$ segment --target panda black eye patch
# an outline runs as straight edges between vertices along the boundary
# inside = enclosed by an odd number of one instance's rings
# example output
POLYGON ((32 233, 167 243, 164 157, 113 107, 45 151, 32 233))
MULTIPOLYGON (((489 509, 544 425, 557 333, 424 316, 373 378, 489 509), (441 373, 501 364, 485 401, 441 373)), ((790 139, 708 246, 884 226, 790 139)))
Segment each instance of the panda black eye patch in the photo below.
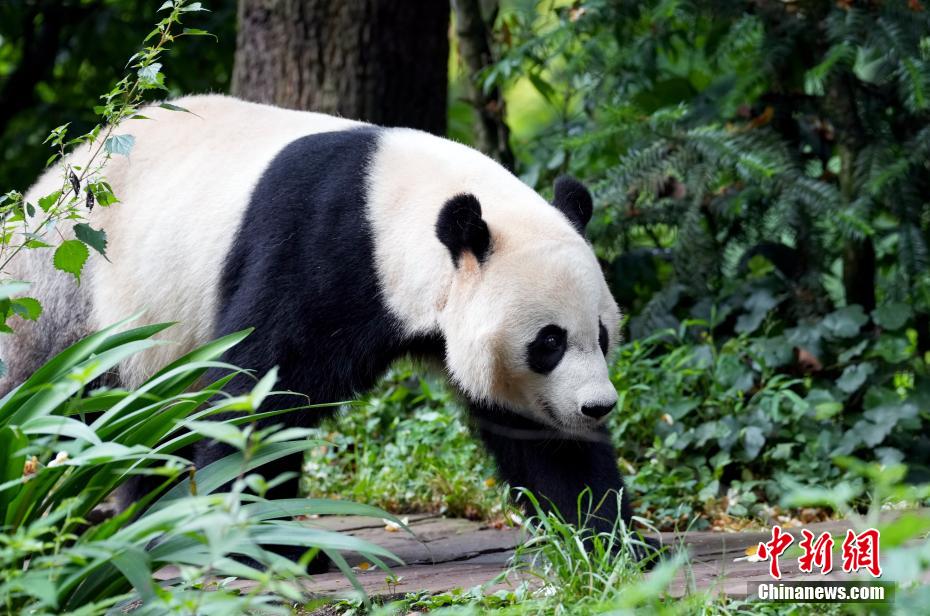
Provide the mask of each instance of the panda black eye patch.
POLYGON ((550 372, 558 365, 565 353, 567 345, 567 332, 559 326, 550 324, 540 329, 536 337, 527 347, 527 359, 529 367, 535 372, 542 374, 546 374, 550 372))
POLYGON ((609 343, 608 332, 603 324, 599 319, 599 338, 598 342, 603 354, 606 356, 607 354, 609 343))

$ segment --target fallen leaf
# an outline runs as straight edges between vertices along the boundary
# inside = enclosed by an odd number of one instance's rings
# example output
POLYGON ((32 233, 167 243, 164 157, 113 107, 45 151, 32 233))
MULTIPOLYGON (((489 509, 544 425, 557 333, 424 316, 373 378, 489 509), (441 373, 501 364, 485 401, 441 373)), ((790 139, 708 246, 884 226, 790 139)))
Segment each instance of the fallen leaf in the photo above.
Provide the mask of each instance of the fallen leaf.
POLYGON ((771 121, 774 116, 774 110, 772 106, 766 106, 762 113, 758 116, 752 119, 750 123, 752 127, 757 128, 763 126, 767 124, 771 121))
POLYGON ((818 372, 822 370, 822 364, 817 357, 805 349, 798 347, 796 350, 796 361, 803 372, 818 372))
POLYGON ((400 519, 400 523, 385 519, 381 519, 385 524, 385 531, 390 532, 396 532, 402 529, 403 526, 407 526, 409 523, 409 517, 404 517, 400 519))
POLYGON ((747 556, 735 558, 734 561, 760 562, 763 560, 758 554, 758 545, 747 547, 744 552, 747 556))

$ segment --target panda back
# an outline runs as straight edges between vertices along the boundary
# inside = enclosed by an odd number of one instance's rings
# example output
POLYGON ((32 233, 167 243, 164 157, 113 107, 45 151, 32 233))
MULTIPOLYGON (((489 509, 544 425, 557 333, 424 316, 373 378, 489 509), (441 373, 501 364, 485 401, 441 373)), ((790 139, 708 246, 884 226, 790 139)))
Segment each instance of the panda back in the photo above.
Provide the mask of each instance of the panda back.
POLYGON ((120 127, 119 133, 133 134, 136 144, 128 157, 114 157, 104 171, 121 203, 109 208, 94 208, 91 223, 108 231, 108 262, 96 254, 88 265, 88 290, 91 308, 90 322, 93 328, 103 327, 144 310, 142 322, 177 321, 177 325, 166 331, 164 337, 179 344, 160 347, 135 357, 120 368, 123 381, 130 386, 139 383, 159 366, 214 336, 223 272, 261 176, 287 144, 305 135, 362 126, 356 122, 321 114, 291 111, 242 101, 224 96, 198 96, 172 101, 192 113, 152 108, 140 112, 151 120, 133 120, 120 127))

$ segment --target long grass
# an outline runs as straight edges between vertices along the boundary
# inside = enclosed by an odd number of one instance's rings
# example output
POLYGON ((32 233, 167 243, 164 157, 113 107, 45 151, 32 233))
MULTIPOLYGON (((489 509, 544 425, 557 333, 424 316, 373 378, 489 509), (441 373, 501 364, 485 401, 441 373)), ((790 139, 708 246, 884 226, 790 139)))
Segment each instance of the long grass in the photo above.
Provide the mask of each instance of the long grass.
POLYGON ((222 389, 234 376, 249 374, 218 359, 249 332, 235 333, 202 346, 165 367, 136 389, 86 389, 94 380, 114 370, 122 360, 163 343, 152 338, 169 323, 124 330, 124 322, 91 335, 58 354, 0 402, 0 614, 101 614, 131 606, 135 613, 218 614, 288 612, 286 605, 305 600, 297 579, 316 552, 325 552, 361 592, 360 586, 341 553, 351 550, 384 567, 385 560, 399 561, 386 550, 356 538, 311 527, 294 517, 320 514, 392 516, 374 507, 324 499, 267 500, 261 494, 279 479, 261 477, 254 472, 258 467, 317 445, 303 429, 257 428, 256 420, 294 411, 314 412, 311 407, 261 413, 262 402, 274 393, 275 371, 261 377, 248 395, 226 396, 222 389), (118 487, 137 474, 161 478, 160 487, 110 519, 93 522, 95 511, 118 487), (228 442, 238 451, 199 470, 180 455, 185 447, 205 437, 228 442), (306 550, 303 560, 296 564, 264 548, 269 545, 295 546, 306 550), (211 367, 224 369, 224 377, 201 386, 200 381, 211 367), (229 577, 251 582, 247 592, 228 584, 229 577))

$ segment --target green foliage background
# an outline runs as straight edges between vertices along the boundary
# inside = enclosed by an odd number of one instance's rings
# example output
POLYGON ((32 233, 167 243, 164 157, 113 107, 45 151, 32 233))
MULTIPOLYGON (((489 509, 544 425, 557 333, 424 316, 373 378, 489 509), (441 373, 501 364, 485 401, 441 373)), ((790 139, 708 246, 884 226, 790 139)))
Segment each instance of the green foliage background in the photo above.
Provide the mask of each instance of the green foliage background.
MULTIPOLYGON (((927 503, 930 468, 930 273, 930 15, 922 0, 548 1, 506 0, 492 20, 494 63, 472 76, 452 54, 449 136, 472 143, 474 112, 462 97, 465 79, 505 93, 517 174, 544 193, 560 173, 573 173, 593 187, 598 205, 588 232, 614 293, 627 310, 626 341, 611 362, 620 402, 611 419, 618 458, 639 513, 661 528, 701 528, 716 522, 772 522, 810 507, 882 529, 887 578, 899 581, 898 613, 925 611, 928 586, 906 584, 923 577, 930 558, 926 517, 910 513, 883 527, 880 508, 927 503)), ((303 572, 260 547, 287 538, 309 549, 362 551, 375 563, 384 551, 290 521, 293 514, 338 513, 391 516, 368 506, 320 499, 266 502, 260 497, 275 480, 250 473, 258 456, 308 450, 304 485, 309 495, 359 501, 397 512, 429 510, 508 523, 507 491, 493 480, 493 464, 470 434, 466 414, 442 383, 403 361, 375 389, 318 430, 254 431, 247 416, 212 422, 189 421, 233 408, 253 414, 275 380, 273 373, 260 380, 251 395, 210 403, 229 376, 198 391, 189 388, 232 339, 216 341, 177 362, 137 390, 84 390, 87 383, 122 357, 146 348, 156 326, 114 335, 104 330, 50 361, 23 389, 0 400, 0 484, 0 567, 5 611, 77 609, 96 614, 143 597, 154 613, 268 610, 305 599, 287 580, 303 572), (133 521, 132 510, 100 524, 84 519, 132 471, 178 477, 188 464, 178 448, 199 438, 220 439, 240 452, 197 472, 198 497, 174 488, 164 497, 174 518, 154 510, 133 521), (259 581, 253 594, 201 589, 208 573, 259 581), (185 566, 172 587, 152 583, 152 572, 168 562, 185 566), (249 554, 269 569, 262 572, 226 558, 230 552, 249 554), (234 479, 229 496, 207 494, 234 479), (91 410, 104 414, 89 425, 79 420, 91 410), (169 539, 151 550, 153 536, 169 539)), ((66 132, 96 140, 96 122, 130 115, 140 92, 163 87, 162 62, 170 75, 168 95, 228 89, 235 38, 235 2, 216 2, 196 24, 218 38, 192 36, 178 58, 158 44, 114 87, 128 51, 150 30, 158 4, 140 0, 13 0, 0 4, 0 188, 25 189, 47 161, 46 135, 55 149, 69 144, 66 132)), ((628 550, 613 550, 612 541, 631 541, 622 531, 595 538, 537 510, 537 529, 514 563, 542 581, 541 589, 408 595, 385 612, 462 607, 461 613, 567 613, 574 609, 652 613, 740 613, 760 607, 695 594, 680 602, 662 596, 680 562, 671 560, 646 579, 628 550)), ((37 203, 44 212, 57 202, 78 219, 83 187, 103 207, 115 198, 96 171, 37 203)), ((75 238, 58 247, 56 265, 78 276, 89 248, 105 250, 105 232, 77 222, 75 238)), ((41 307, 16 282, 0 287, 1 313, 40 319, 41 307)), ((132 145, 105 134, 106 153, 126 156, 132 145)), ((347 613, 367 613, 365 602, 347 601, 347 613)), ((23 215, 10 193, 4 209, 23 215)))
POLYGON ((590 234, 620 303, 630 308, 629 336, 616 365, 616 380, 627 405, 617 417, 618 452, 636 474, 634 488, 649 509, 669 520, 704 508, 762 516, 792 484, 832 484, 847 476, 830 461, 842 455, 909 464, 912 479, 926 478, 929 447, 925 437, 930 408, 927 244, 930 224, 930 19, 921 1, 845 2, 704 2, 595 0, 559 6, 519 3, 499 18, 501 60, 481 77, 511 90, 527 81, 551 111, 552 120, 515 143, 524 179, 545 189, 557 173, 572 172, 594 185, 598 199, 590 234), (670 497, 684 486, 691 504, 670 497))
MULTIPOLYGON (((128 56, 151 29, 159 3, 146 0, 10 0, 0 3, 0 186, 3 192, 13 189, 25 191, 43 168, 49 153, 42 143, 53 128, 71 122, 71 134, 83 134, 99 121, 93 107, 100 104, 99 96, 112 88, 116 76, 123 74, 128 56)), ((177 54, 168 54, 164 60, 170 72, 170 97, 192 92, 227 91, 230 82, 235 41, 235 2, 208 2, 210 11, 198 14, 197 27, 213 33, 217 38, 191 38, 177 54)))
MULTIPOLYGON (((627 340, 612 370, 624 404, 614 417, 618 456, 644 513, 671 527, 698 514, 767 517, 793 485, 833 485, 851 478, 832 459, 848 455, 909 466, 911 481, 928 477, 930 302, 927 241, 930 230, 930 15, 920 0, 687 2, 674 0, 555 2, 504 1, 492 24, 495 63, 471 76, 454 55, 450 123, 454 137, 470 142, 471 112, 460 96, 464 79, 504 91, 519 175, 545 193, 558 173, 573 173, 595 189, 597 208, 589 232, 615 294, 628 313, 627 340)), ((78 133, 92 126, 97 97, 123 69, 125 53, 148 29, 155 7, 140 0, 33 2, 17 0, 0 5, 0 186, 25 188, 45 162, 40 142, 52 127, 70 120, 78 133)), ((470 440, 466 423, 448 393, 401 367, 344 419, 321 430, 334 444, 311 455, 311 490, 363 497, 398 510, 437 508, 470 515, 490 515, 500 507, 499 489, 486 485, 490 464, 470 440)), ((171 93, 227 90, 235 40, 235 3, 216 3, 197 25, 217 35, 189 40, 182 61, 167 55, 171 93)))

